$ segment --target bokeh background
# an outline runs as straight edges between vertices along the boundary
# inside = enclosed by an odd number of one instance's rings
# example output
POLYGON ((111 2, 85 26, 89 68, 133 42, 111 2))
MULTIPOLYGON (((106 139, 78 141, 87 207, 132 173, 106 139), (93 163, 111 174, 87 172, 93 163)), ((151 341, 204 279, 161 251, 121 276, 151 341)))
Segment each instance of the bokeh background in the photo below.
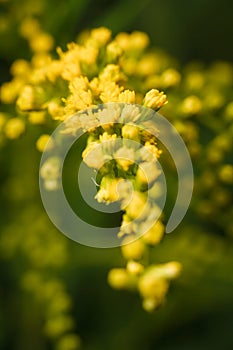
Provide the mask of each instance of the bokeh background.
MULTIPOLYGON (((175 350, 218 349, 229 350, 233 348, 233 255, 232 224, 228 222, 228 230, 224 230, 225 211, 232 213, 231 202, 216 212, 214 222, 208 219, 202 220, 194 210, 190 210, 181 225, 152 252, 155 262, 180 261, 184 268, 182 275, 172 286, 166 305, 155 313, 149 314, 142 310, 138 296, 129 292, 112 290, 106 281, 109 268, 123 265, 123 259, 118 249, 97 249, 81 246, 69 240, 56 230, 45 214, 40 199, 38 184, 38 171, 40 156, 34 145, 41 130, 32 126, 22 138, 3 144, 0 153, 1 207, 0 216, 1 278, 0 287, 0 350, 41 350, 54 349, 52 337, 70 322, 74 322, 74 333, 81 336, 83 350, 109 349, 136 350, 175 350), (66 318, 56 325, 49 325, 48 305, 63 311, 66 318), (48 326, 44 332, 45 320, 48 326)), ((31 53, 27 43, 19 34, 19 27, 25 17, 31 14, 39 19, 43 29, 54 36, 56 44, 64 48, 67 42, 73 41, 81 30, 106 25, 116 34, 120 31, 142 30, 148 33, 152 43, 175 57, 182 67, 194 60, 199 60, 208 66, 215 60, 233 61, 232 42, 233 33, 232 18, 232 0, 158 1, 146 0, 138 2, 130 0, 118 1, 70 0, 58 2, 54 0, 0 0, 0 82, 8 81, 10 77, 10 66, 16 58, 30 59, 31 53)), ((206 128, 201 129, 203 141, 213 136, 206 128)), ((225 126, 221 121, 221 113, 217 114, 219 125, 224 125, 219 132, 224 136, 225 126)), ((65 345, 59 349, 70 350, 69 345, 65 345)), ((194 207, 199 205, 194 196, 194 207)), ((196 175, 201 170, 197 166, 196 175)), ((231 161, 229 154, 227 164, 231 161)))

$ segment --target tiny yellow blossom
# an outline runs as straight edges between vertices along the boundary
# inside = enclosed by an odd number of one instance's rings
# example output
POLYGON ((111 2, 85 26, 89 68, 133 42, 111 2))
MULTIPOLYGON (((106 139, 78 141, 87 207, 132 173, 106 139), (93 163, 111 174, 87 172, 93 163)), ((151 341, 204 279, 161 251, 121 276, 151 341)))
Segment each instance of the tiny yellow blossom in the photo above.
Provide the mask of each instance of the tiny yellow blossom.
POLYGON ((129 262, 128 260, 127 266, 126 268, 129 273, 135 275, 139 275, 143 272, 144 268, 145 267, 141 264, 135 261, 131 260, 129 262))
POLYGON ((116 41, 113 41, 108 44, 106 49, 107 59, 109 62, 113 62, 117 60, 122 54, 122 50, 119 45, 118 45, 116 41))
POLYGON ((147 108, 152 108, 156 110, 160 109, 161 107, 167 103, 167 99, 166 95, 162 92, 157 91, 159 90, 153 89, 152 89, 145 95, 144 102, 144 106, 149 107, 147 108))
MULTIPOLYGON (((36 143, 36 145, 37 149, 41 152, 43 152, 48 143, 50 139, 50 135, 44 134, 40 136, 36 143)), ((49 143, 49 148, 53 147, 52 146, 52 142, 49 143)))
POLYGON ((0 99, 3 103, 8 104, 13 103, 18 96, 19 93, 21 89, 24 84, 24 81, 20 78, 16 78, 9 82, 7 82, 2 84, 0 88, 0 99))
POLYGON ((4 131, 6 135, 9 139, 15 139, 19 137, 25 130, 25 124, 22 119, 17 118, 13 118, 9 120, 5 123, 4 131))
POLYGON ((114 153, 114 158, 115 158, 118 165, 125 171, 127 171, 131 165, 133 165, 135 161, 135 151, 131 148, 126 148, 128 147, 123 146, 114 153))
POLYGON ((45 112, 43 111, 37 111, 39 112, 34 111, 36 112, 30 112, 28 119, 29 120, 31 124, 39 125, 40 124, 44 124, 45 122, 45 112))
POLYGON ((42 106, 45 101, 45 95, 44 91, 40 86, 36 87, 34 87, 30 85, 25 85, 21 91, 16 103, 17 103, 17 107, 23 111, 27 111, 36 110, 42 109, 42 106))
POLYGON ((161 221, 157 221, 142 237, 142 238, 145 242, 145 243, 150 245, 154 245, 158 244, 161 240, 164 234, 165 229, 164 226, 161 221))
POLYGON ((28 17, 30 18, 25 18, 22 22, 20 28, 20 33, 24 38, 29 39, 35 36, 39 33, 40 33, 40 25, 38 20, 28 17))
POLYGON ((133 124, 125 124, 122 128, 122 137, 125 138, 133 140, 139 142, 140 138, 139 134, 139 130, 138 126, 137 126, 133 124))
POLYGON ((124 103, 135 103, 135 92, 133 91, 127 90, 125 90, 119 94, 119 96, 118 101, 124 103))
POLYGON ((53 47, 54 43, 54 40, 52 36, 46 33, 42 33, 42 32, 31 38, 30 39, 29 44, 31 49, 35 52, 46 52, 50 51, 53 47))
POLYGON ((155 299, 157 302, 157 304, 161 304, 163 301, 165 297, 168 290, 169 284, 167 280, 166 282, 166 279, 155 276, 151 272, 149 267, 148 271, 146 270, 144 274, 140 277, 138 288, 139 286, 139 291, 143 298, 148 299, 155 299))
POLYGON ((164 89, 165 88, 176 86, 180 83, 181 77, 180 73, 176 70, 172 68, 169 68, 162 73, 161 78, 161 83, 164 89))
POLYGON ((121 247, 122 255, 124 256, 126 260, 139 260, 142 258, 145 251, 145 245, 142 239, 138 239, 132 242, 130 240, 130 238, 126 237, 128 238, 125 238, 122 244, 123 244, 121 247), (127 243, 128 242, 129 242, 131 243, 127 243))
POLYGON ((148 185, 149 185, 154 182, 161 172, 158 168, 156 163, 154 162, 156 161, 152 161, 150 162, 146 162, 140 163, 136 174, 136 179, 137 183, 143 185, 141 186, 148 185))
POLYGON ((111 32, 108 28, 102 27, 98 27, 100 28, 92 29, 90 35, 91 33, 91 39, 92 39, 96 42, 101 45, 106 45, 109 41, 111 38, 111 32))
POLYGON ((220 169, 219 173, 219 177, 221 180, 223 182, 227 184, 233 184, 233 166, 230 164, 227 164, 223 165, 220 169))
POLYGON ((149 215, 150 209, 148 202, 147 204, 147 199, 146 194, 143 193, 138 191, 133 191, 130 199, 130 203, 125 207, 123 202, 123 209, 126 210, 127 215, 132 219, 140 219, 142 220, 149 215))
POLYGON ((59 339, 56 344, 56 350, 77 350, 79 349, 81 345, 81 341, 79 337, 75 334, 64 334, 66 335, 62 335, 59 339))
POLYGON ((198 113, 200 112, 202 108, 202 104, 200 100, 197 96, 193 95, 191 95, 184 99, 183 103, 181 105, 181 111, 185 114, 189 115, 193 115, 198 113))
POLYGON ((25 75, 29 74, 31 70, 30 71, 30 66, 29 62, 23 59, 17 59, 19 60, 15 60, 11 66, 10 71, 12 75, 16 76, 25 77, 25 75))
POLYGON ((111 286, 116 289, 120 289, 125 288, 128 286, 129 282, 129 278, 128 274, 126 270, 122 268, 115 268, 110 271, 108 275, 108 281, 111 286))

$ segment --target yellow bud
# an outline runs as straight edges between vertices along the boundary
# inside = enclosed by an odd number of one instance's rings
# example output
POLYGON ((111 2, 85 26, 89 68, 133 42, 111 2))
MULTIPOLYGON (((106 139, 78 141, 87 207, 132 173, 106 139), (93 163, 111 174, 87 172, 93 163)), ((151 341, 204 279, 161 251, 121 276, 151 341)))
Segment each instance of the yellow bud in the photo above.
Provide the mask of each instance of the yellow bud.
POLYGON ((15 139, 19 137, 25 130, 25 124, 22 119, 16 118, 12 118, 6 122, 4 130, 6 135, 9 139, 15 139))
POLYGON ((143 186, 148 185, 149 185, 154 182, 161 172, 158 168, 155 162, 151 161, 152 162, 146 162, 140 163, 136 174, 136 180, 138 184, 143 186))
POLYGON ((142 258, 145 251, 145 246, 144 242, 140 239, 138 239, 132 242, 128 243, 130 240, 131 239, 127 238, 123 241, 123 245, 121 247, 122 254, 126 260, 139 260, 142 258))
POLYGON ((115 268, 111 270, 108 275, 108 282, 110 285, 111 286, 116 289, 122 289, 127 287, 129 282, 129 278, 128 274, 126 270, 122 268, 115 268))
POLYGON ((52 36, 46 33, 40 33, 35 36, 31 37, 29 42, 30 46, 31 49, 35 52, 46 52, 52 50, 54 44, 54 40, 52 36))
POLYGON ((164 89, 165 88, 172 87, 172 86, 176 86, 180 83, 181 77, 180 73, 174 69, 172 68, 168 68, 170 69, 165 70, 162 75, 161 78, 161 83, 164 89))
POLYGON ((143 298, 150 299, 154 299, 160 304, 162 303, 165 297, 168 290, 169 284, 164 278, 159 278, 155 276, 149 271, 149 272, 145 271, 145 273, 140 277, 138 286, 140 294, 141 294, 143 298))
POLYGON ((135 103, 135 92, 133 91, 128 90, 124 90, 124 91, 120 93, 118 98, 119 102, 126 103, 135 103))
POLYGON ((232 184, 233 182, 233 166, 231 164, 227 164, 223 166, 222 166, 219 172, 219 177, 224 183, 228 184, 232 184))
POLYGON ((139 127, 132 124, 125 124, 122 128, 122 137, 124 138, 131 139, 137 141, 141 140, 140 139, 139 132, 139 127))
POLYGON ((167 96, 163 93, 165 92, 160 92, 159 90, 153 89, 152 88, 145 96, 143 105, 149 108, 152 108, 156 110, 160 109, 161 107, 167 103, 167 96))
POLYGON ((30 123, 33 124, 37 125, 38 124, 43 124, 45 121, 45 112, 43 111, 37 111, 39 112, 34 111, 36 112, 30 112, 29 116, 28 118, 30 123))
POLYGON ((48 135, 44 134, 40 136, 36 143, 36 145, 37 149, 41 152, 43 152, 46 146, 50 148, 51 150, 52 146, 52 141, 50 140, 50 135, 48 135), (48 145, 49 139, 50 141, 50 142, 48 145))
POLYGON ((142 273, 144 269, 144 266, 141 264, 132 260, 130 260, 129 262, 128 260, 127 266, 127 270, 130 274, 134 275, 138 275, 142 273))
POLYGON ((131 196, 130 203, 125 207, 123 207, 124 211, 125 209, 127 214, 131 219, 140 219, 142 220, 149 215, 150 207, 148 203, 147 202, 147 198, 145 194, 141 192, 137 191, 133 191, 131 196))
POLYGON ((193 96, 187 96, 189 97, 185 98, 181 106, 181 109, 184 114, 191 115, 196 114, 200 112, 202 108, 202 104, 200 100, 197 96, 191 95, 193 96))
POLYGON ((164 226, 161 221, 157 221, 142 237, 142 238, 146 244, 153 245, 154 245, 158 244, 161 240, 164 234, 164 230, 165 230, 164 226))

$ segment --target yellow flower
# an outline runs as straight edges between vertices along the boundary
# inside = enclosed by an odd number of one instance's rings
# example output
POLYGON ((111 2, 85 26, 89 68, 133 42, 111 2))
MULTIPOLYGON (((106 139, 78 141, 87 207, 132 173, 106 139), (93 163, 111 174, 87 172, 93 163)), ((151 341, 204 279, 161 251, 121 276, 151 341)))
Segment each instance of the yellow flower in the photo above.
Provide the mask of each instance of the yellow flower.
POLYGON ((133 140, 139 142, 140 138, 139 134, 139 130, 138 126, 137 126, 133 124, 125 124, 122 128, 122 137, 125 138, 133 140))
POLYGON ((127 266, 126 268, 129 273, 133 275, 139 275, 143 272, 144 268, 145 267, 141 264, 135 261, 131 260, 129 262, 128 260, 127 266))
POLYGON ((157 91, 159 90, 153 89, 146 93, 143 103, 144 105, 144 106, 155 109, 156 110, 160 109, 161 107, 167 103, 167 99, 166 95, 162 92, 157 91))
POLYGON ((157 221, 142 237, 142 238, 145 242, 145 243, 150 245, 154 245, 158 244, 161 240, 164 234, 164 226, 161 221, 157 221))
POLYGON ((180 83, 181 77, 180 73, 176 70, 172 68, 169 68, 162 73, 161 78, 161 83, 164 89, 165 88, 176 86, 180 83))
POLYGON ((125 90, 119 94, 119 96, 118 101, 124 103, 135 103, 135 92, 133 91, 127 90, 125 90))
POLYGON ((102 46, 107 44, 111 38, 111 32, 108 28, 102 27, 98 27, 100 28, 92 29, 90 35, 92 40, 102 46))
POLYGON ((197 96, 193 95, 191 95, 184 99, 183 103, 181 105, 181 110, 184 114, 191 115, 196 114, 200 112, 202 108, 202 104, 200 100, 197 96))
POLYGON ((138 184, 145 185, 149 185, 154 182, 156 178, 160 175, 161 172, 154 161, 150 161, 152 162, 146 162, 140 163, 136 174, 136 180, 138 184))
POLYGON ((45 112, 43 111, 39 111, 37 112, 30 112, 28 119, 31 124, 36 124, 34 125, 41 124, 45 123, 45 112))
POLYGON ((114 153, 114 157, 116 160, 116 161, 124 171, 127 171, 131 165, 133 165, 135 161, 135 152, 132 148, 128 148, 124 146, 123 146, 114 153))
POLYGON ((122 203, 124 211, 125 209, 127 214, 131 219, 138 219, 142 220, 149 216, 150 211, 150 207, 148 203, 147 204, 147 199, 146 194, 143 193, 138 191, 133 191, 130 200, 130 202, 125 208, 124 203, 125 202, 122 203))
POLYGON ((45 97, 43 89, 39 86, 38 87, 34 87, 30 85, 25 85, 21 91, 21 92, 17 100, 17 107, 23 111, 27 111, 34 110, 42 109, 42 106, 45 101, 45 97))
POLYGON ((4 130, 6 135, 9 139, 15 139, 19 137, 25 130, 25 124, 22 119, 16 118, 12 118, 6 122, 4 130))
POLYGON ((113 288, 118 289, 122 289, 127 287, 129 283, 129 276, 126 270, 122 268, 115 268, 111 270, 108 275, 108 282, 113 288))
POLYGON ((52 36, 46 33, 39 33, 31 38, 30 39, 29 44, 31 49, 35 52, 47 52, 51 50, 52 50, 54 44, 54 40, 52 36))
POLYGON ((223 182, 227 184, 232 184, 233 182, 233 166, 230 164, 227 164, 223 165, 220 169, 219 173, 219 177, 221 180, 223 182))
MULTIPOLYGON (((48 143, 50 139, 50 135, 44 134, 40 136, 36 143, 36 145, 37 149, 41 152, 43 152, 48 143)), ((53 147, 52 146, 52 142, 49 143, 49 148, 53 147)))
POLYGON ((112 178, 105 176, 102 180, 100 186, 100 188, 96 196, 94 197, 96 198, 98 202, 104 202, 107 204, 117 201, 120 199, 118 191, 118 185, 121 180, 121 179, 116 178, 112 178))
POLYGON ((126 260, 139 260, 142 258, 145 251, 145 245, 142 239, 138 239, 132 242, 131 243, 131 238, 128 238, 128 237, 123 240, 121 248, 122 254, 126 260))

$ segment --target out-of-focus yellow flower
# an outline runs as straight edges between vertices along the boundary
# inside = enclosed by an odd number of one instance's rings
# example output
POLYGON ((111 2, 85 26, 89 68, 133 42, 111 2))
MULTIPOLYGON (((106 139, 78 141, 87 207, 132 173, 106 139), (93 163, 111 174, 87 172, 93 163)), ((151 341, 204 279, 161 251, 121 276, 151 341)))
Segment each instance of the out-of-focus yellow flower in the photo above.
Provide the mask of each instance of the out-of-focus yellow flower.
POLYGON ((129 273, 135 275, 140 275, 144 270, 144 266, 141 264, 135 261, 131 260, 129 260, 127 264, 127 267, 126 268, 129 273))
POLYGON ((145 245, 142 239, 138 239, 132 242, 130 240, 132 239, 126 237, 122 244, 121 249, 123 257, 124 256, 126 260, 139 260, 142 258, 145 251, 145 245), (127 243, 128 242, 130 243, 127 243))
POLYGON ((169 68, 162 73, 161 78, 161 84, 163 88, 173 87, 178 85, 180 83, 181 77, 180 73, 176 70, 172 68, 169 68))
POLYGON ((79 349, 81 345, 81 341, 79 336, 71 333, 72 334, 66 334, 61 337, 56 343, 56 350, 77 350, 79 349))
POLYGON ((219 171, 219 177, 221 180, 223 182, 227 184, 233 184, 233 166, 230 164, 226 164, 222 166, 219 171))
POLYGON ((29 42, 30 46, 31 49, 35 52, 46 52, 51 51, 54 45, 54 40, 52 36, 46 33, 40 33, 37 35, 32 37, 29 42))
POLYGON ((142 238, 145 242, 145 243, 150 245, 154 245, 158 244, 161 240, 164 234, 164 230, 165 230, 164 226, 161 221, 157 221, 142 237, 142 238))
POLYGON ((28 118, 30 123, 33 124, 37 125, 38 124, 44 124, 46 119, 45 111, 39 111, 37 112, 32 112, 30 113, 28 118))
POLYGON ((6 135, 9 139, 15 139, 19 137, 25 130, 25 124, 23 120, 19 118, 13 118, 9 120, 5 123, 4 131, 6 135))
MULTIPOLYGON (((42 134, 36 142, 36 145, 37 149, 41 152, 43 152, 48 143, 48 142, 50 139, 50 135, 44 134, 43 135, 42 134)), ((51 149, 52 146, 52 142, 51 141, 49 145, 51 149)))
POLYGON ((110 271, 108 275, 108 281, 111 286, 116 289, 120 289, 125 288, 128 286, 129 282, 129 276, 126 270, 122 268, 115 268, 110 271))
POLYGON ((202 104, 200 100, 197 96, 193 95, 191 95, 184 99, 183 103, 181 105, 181 110, 184 114, 188 115, 192 115, 196 114, 200 112, 202 108, 202 104))

